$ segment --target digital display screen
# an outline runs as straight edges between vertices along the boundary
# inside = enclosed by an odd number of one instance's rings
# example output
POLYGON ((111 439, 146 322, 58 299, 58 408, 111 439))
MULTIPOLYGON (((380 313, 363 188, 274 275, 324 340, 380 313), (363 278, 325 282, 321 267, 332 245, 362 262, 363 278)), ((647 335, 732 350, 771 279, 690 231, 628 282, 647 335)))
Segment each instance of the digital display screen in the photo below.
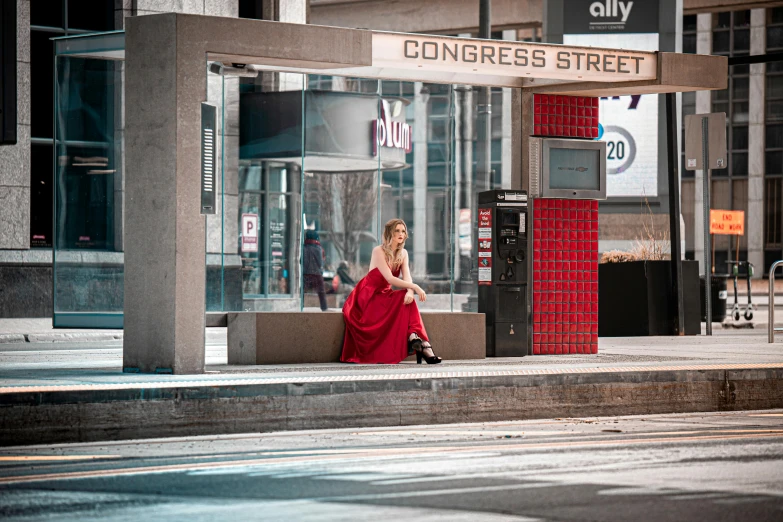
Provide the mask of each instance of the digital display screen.
POLYGON ((518 227, 519 223, 519 212, 505 212, 501 214, 502 218, 502 226, 511 226, 518 227))
POLYGON ((601 149, 581 149, 559 148, 551 147, 549 151, 549 189, 584 190, 600 190, 600 171, 601 149))

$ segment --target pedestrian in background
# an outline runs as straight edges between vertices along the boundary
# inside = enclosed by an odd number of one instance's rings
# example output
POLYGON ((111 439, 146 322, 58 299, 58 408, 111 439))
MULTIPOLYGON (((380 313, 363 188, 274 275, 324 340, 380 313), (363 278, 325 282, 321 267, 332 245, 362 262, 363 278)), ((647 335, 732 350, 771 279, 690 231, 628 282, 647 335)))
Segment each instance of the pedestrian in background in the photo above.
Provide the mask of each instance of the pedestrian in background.
POLYGON ((323 312, 328 309, 325 292, 323 274, 323 266, 325 255, 322 247, 320 243, 318 233, 314 230, 307 230, 305 234, 304 257, 304 277, 305 291, 312 290, 316 291, 319 297, 320 307, 323 312))

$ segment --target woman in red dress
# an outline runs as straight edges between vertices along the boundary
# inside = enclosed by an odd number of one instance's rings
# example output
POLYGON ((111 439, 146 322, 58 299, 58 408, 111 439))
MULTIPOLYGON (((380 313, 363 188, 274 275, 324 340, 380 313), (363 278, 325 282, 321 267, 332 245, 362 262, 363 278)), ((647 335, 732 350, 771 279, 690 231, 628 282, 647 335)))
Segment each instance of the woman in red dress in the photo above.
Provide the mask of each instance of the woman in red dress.
POLYGON ((423 303, 426 299, 426 293, 413 282, 410 274, 407 251, 403 248, 407 237, 407 227, 401 219, 392 219, 385 225, 382 244, 373 249, 369 272, 354 288, 343 306, 343 314, 346 327, 341 361, 356 363, 378 363, 397 364, 415 351, 418 365, 423 359, 429 364, 441 363, 441 358, 434 355, 414 299, 414 292, 423 303), (391 290, 392 285, 403 290, 391 290))

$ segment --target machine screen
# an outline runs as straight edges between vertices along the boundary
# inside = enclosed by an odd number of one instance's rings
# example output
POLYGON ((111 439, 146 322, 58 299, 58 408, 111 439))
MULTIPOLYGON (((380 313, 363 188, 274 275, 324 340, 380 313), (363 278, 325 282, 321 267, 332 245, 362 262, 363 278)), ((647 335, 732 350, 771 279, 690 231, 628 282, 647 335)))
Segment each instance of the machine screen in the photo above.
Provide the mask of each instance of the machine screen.
POLYGON ((559 148, 551 147, 549 158, 549 189, 564 189, 573 190, 577 189, 588 190, 600 190, 600 161, 601 149, 581 149, 559 148))
POLYGON ((519 218, 520 214, 516 212, 503 212, 502 215, 502 226, 509 226, 518 227, 519 223, 519 218))

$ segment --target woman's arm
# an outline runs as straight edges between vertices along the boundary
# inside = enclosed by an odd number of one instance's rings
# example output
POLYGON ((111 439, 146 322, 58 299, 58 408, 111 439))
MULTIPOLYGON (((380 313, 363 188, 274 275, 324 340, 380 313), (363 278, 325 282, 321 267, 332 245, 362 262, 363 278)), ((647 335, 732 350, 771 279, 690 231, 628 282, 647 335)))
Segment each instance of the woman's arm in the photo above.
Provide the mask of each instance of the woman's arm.
POLYGON ((402 279, 412 284, 412 278, 410 274, 409 265, 409 260, 407 250, 403 250, 403 257, 402 274, 402 279))
MULTIPOLYGON (((409 265, 409 260, 407 250, 403 250, 402 279, 408 282, 412 282, 412 278, 410 274, 409 265)), ((414 292, 412 289, 408 289, 404 300, 404 304, 410 304, 414 299, 414 292)))
POLYGON ((395 277, 393 275, 387 264, 383 250, 379 247, 374 247, 372 255, 372 264, 377 268, 388 283, 393 286, 400 288, 411 289, 418 293, 422 290, 419 287, 411 282, 395 277))

